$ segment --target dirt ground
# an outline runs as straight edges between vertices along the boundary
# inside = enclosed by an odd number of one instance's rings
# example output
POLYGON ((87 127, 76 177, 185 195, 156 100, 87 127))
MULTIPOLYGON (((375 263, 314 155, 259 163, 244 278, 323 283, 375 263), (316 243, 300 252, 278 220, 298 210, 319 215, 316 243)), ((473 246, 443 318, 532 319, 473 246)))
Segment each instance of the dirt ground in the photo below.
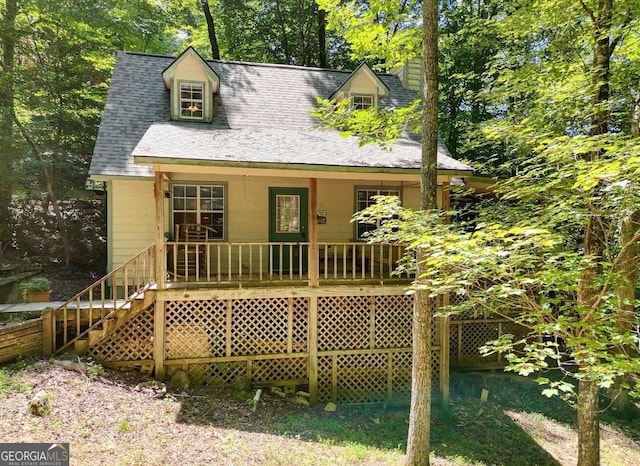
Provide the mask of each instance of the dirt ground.
POLYGON ((155 389, 141 387, 149 378, 134 372, 107 371, 104 375, 91 378, 84 374, 66 369, 44 360, 37 363, 36 369, 23 372, 8 393, 0 397, 0 442, 70 442, 71 465, 214 465, 311 464, 363 464, 374 465, 401 464, 401 452, 385 451, 361 455, 345 461, 344 447, 327 443, 306 443, 300 440, 305 432, 272 433, 271 429, 291 416, 331 417, 337 414, 324 412, 321 405, 313 408, 298 405, 274 395, 265 393, 255 407, 251 401, 254 392, 239 392, 232 389, 207 387, 180 393, 170 393, 159 399, 155 389), (38 391, 44 391, 51 404, 51 412, 41 417, 29 413, 28 403, 38 391))

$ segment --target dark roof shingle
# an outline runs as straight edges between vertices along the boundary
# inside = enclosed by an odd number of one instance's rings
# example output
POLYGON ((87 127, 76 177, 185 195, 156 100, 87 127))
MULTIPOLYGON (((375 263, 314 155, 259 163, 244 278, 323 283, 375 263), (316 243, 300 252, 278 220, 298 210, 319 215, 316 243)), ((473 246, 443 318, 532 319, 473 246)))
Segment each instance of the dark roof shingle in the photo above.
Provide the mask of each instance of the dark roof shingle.
MULTIPOLYGON (((353 138, 341 138, 336 131, 309 130, 317 122, 309 115, 318 97, 327 98, 350 76, 349 72, 293 66, 213 61, 208 62, 220 78, 220 90, 214 99, 214 120, 212 124, 170 122, 169 91, 165 89, 161 73, 175 58, 119 51, 90 169, 90 174, 101 176, 153 176, 150 167, 134 163, 134 155, 173 158, 191 158, 242 162, 293 163, 304 155, 305 163, 313 165, 357 166, 399 168, 414 168, 419 167, 420 145, 408 139, 397 142, 390 153, 375 145, 359 147, 353 138)), ((417 97, 415 93, 405 90, 396 76, 381 74, 380 78, 390 90, 389 96, 382 100, 381 105, 402 107, 409 104, 417 97)), ((442 146, 438 158, 439 169, 469 171, 470 167, 454 160, 442 146)))

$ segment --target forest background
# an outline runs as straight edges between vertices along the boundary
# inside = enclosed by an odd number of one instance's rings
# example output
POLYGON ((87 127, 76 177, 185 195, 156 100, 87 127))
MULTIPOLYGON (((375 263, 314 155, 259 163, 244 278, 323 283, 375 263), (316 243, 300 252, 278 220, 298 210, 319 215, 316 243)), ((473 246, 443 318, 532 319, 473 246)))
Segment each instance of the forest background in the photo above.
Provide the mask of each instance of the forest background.
MULTIPOLYGON (((357 7, 371 16, 365 19, 373 24, 375 37, 364 38, 377 46, 365 48, 338 16, 329 17, 312 0, 279 0, 272 2, 237 0, 74 0, 1 0, 1 9, 0 62, 0 267, 18 262, 48 267, 56 264, 69 270, 103 272, 105 260, 105 193, 86 184, 88 168, 114 64, 116 51, 123 50, 174 56, 192 44, 205 58, 324 67, 351 70, 364 58, 381 72, 417 55, 421 1, 358 2, 357 7)), ((454 156, 483 165, 482 171, 490 173, 503 156, 502 143, 485 138, 479 130, 483 122, 499 116, 501 110, 486 104, 481 95, 491 85, 490 60, 500 49, 499 31, 486 25, 499 24, 502 1, 440 1, 440 88, 440 136, 454 156)))

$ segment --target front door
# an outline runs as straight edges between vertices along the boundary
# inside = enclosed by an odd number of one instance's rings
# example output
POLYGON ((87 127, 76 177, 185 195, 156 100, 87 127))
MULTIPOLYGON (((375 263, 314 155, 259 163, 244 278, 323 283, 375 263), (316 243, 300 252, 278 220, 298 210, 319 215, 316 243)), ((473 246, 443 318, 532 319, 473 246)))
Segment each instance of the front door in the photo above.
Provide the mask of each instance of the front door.
POLYGON ((273 246, 272 253, 274 272, 283 271, 299 271, 301 264, 303 272, 307 266, 307 259, 308 247, 296 243, 308 243, 308 188, 283 188, 269 187, 269 242, 290 243, 290 244, 273 246))

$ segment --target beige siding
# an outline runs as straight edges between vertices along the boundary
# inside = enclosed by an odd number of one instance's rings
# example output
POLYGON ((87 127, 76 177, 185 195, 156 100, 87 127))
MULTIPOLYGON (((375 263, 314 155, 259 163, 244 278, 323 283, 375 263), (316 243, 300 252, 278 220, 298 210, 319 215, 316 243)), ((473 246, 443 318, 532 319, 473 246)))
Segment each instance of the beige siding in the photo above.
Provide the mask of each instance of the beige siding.
MULTIPOLYGON (((177 175, 170 175, 172 180, 178 182, 198 182, 227 183, 227 241, 236 242, 268 242, 268 187, 308 187, 309 183, 308 179, 283 178, 273 177, 214 176, 177 175)), ((352 180, 348 181, 338 180, 320 180, 318 182, 318 209, 327 211, 327 223, 318 225, 318 236, 320 241, 350 241, 354 236, 354 227, 350 220, 355 208, 355 188, 360 186, 373 187, 392 186, 401 188, 403 193, 403 205, 412 208, 419 208, 419 182, 377 182, 352 180)))
MULTIPOLYGON (((308 187, 309 180, 305 178, 298 179, 273 177, 176 175, 170 176, 175 182, 225 183, 227 187, 227 221, 226 242, 268 242, 268 197, 269 187, 308 187)), ((152 181, 112 181, 110 196, 110 264, 111 268, 128 260, 154 241, 154 205, 152 181)), ((318 225, 318 237, 320 242, 346 242, 354 239, 354 226, 350 221, 355 209, 355 187, 398 187, 402 189, 403 205, 417 210, 420 201, 418 181, 397 182, 389 181, 376 183, 362 180, 319 180, 318 182, 318 209, 327 211, 327 223, 318 225)), ((170 203, 165 201, 167 215, 164 229, 169 237, 172 229, 170 203)))
POLYGON ((422 61, 421 57, 415 57, 401 66, 391 69, 389 72, 399 77, 402 83, 405 88, 419 92, 422 92, 422 61))
POLYGON ((111 251, 110 263, 112 268, 116 267, 129 259, 154 242, 155 238, 155 231, 154 222, 155 208, 153 194, 153 181, 112 181, 111 186, 110 207, 111 217, 110 232, 112 236, 110 239, 111 251))

